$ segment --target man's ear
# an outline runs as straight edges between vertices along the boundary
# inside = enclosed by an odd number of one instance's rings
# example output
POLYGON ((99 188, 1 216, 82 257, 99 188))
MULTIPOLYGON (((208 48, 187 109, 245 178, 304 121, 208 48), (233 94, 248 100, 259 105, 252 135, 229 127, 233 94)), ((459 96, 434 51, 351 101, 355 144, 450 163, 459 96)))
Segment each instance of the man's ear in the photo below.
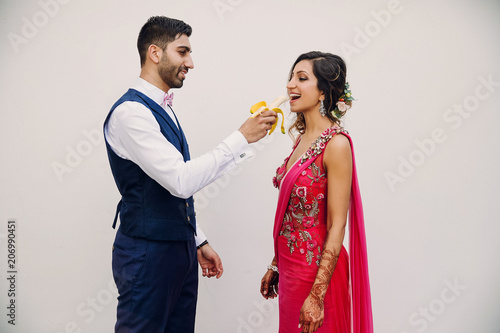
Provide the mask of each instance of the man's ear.
POLYGON ((154 44, 151 44, 148 49, 148 57, 153 63, 157 64, 159 63, 161 59, 163 54, 163 50, 161 48, 154 44))

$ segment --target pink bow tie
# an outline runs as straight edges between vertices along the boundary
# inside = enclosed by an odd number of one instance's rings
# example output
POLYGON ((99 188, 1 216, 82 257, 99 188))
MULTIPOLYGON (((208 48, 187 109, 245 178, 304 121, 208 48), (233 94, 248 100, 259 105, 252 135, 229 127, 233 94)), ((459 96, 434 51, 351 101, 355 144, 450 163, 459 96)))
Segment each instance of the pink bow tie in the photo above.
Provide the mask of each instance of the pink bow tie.
POLYGON ((169 94, 167 93, 166 92, 162 103, 161 106, 165 107, 167 105, 172 106, 173 104, 173 92, 169 94))

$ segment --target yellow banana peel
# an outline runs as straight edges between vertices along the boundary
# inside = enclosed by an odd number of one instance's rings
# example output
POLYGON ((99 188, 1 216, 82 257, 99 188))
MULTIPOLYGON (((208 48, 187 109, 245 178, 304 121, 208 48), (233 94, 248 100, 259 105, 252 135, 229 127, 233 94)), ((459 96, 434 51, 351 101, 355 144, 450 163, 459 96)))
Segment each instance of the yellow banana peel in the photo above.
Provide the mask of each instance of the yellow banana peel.
MULTIPOLYGON (((265 101, 262 101, 253 105, 250 110, 250 112, 253 115, 249 118, 254 118, 264 111, 271 110, 282 116, 281 128, 281 132, 285 135, 284 120, 284 115, 282 111, 279 107, 282 104, 288 99, 284 96, 278 96, 268 107, 265 101)), ((270 131, 269 130, 269 135, 274 131, 277 125, 278 119, 273 125, 270 131)))

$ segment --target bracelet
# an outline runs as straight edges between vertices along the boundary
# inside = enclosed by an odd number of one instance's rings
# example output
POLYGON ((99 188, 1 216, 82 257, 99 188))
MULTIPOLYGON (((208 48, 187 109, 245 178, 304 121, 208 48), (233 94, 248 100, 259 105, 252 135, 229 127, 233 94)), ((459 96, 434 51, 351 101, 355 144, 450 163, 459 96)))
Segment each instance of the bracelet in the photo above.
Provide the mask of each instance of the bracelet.
POLYGON ((277 266, 272 265, 268 265, 267 268, 269 270, 271 270, 279 274, 279 272, 277 266))
POLYGON ((205 240, 205 241, 201 243, 201 244, 197 246, 197 249, 199 249, 205 245, 209 244, 207 240, 205 240))

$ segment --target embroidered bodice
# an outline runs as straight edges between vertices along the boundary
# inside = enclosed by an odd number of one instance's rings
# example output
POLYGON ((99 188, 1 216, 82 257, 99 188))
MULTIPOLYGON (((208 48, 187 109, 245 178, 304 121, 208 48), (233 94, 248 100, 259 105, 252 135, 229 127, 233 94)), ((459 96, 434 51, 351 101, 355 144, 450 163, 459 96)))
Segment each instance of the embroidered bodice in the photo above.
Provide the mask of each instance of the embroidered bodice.
MULTIPOLYGON (((291 254, 297 253, 300 255, 305 256, 305 260, 310 264, 314 261, 319 267, 319 261, 321 257, 322 248, 326 234, 327 212, 327 181, 326 172, 323 165, 323 153, 327 144, 334 134, 339 133, 344 130, 335 127, 331 127, 324 131, 296 163, 291 168, 299 167, 310 158, 314 160, 309 166, 303 170, 295 180, 283 221, 279 235, 288 238, 288 246, 291 254)), ((276 171, 276 175, 273 179, 274 186, 280 188, 281 183, 286 175, 286 167, 291 154, 276 171)), ((293 149, 294 151, 299 142, 300 137, 293 149)))

